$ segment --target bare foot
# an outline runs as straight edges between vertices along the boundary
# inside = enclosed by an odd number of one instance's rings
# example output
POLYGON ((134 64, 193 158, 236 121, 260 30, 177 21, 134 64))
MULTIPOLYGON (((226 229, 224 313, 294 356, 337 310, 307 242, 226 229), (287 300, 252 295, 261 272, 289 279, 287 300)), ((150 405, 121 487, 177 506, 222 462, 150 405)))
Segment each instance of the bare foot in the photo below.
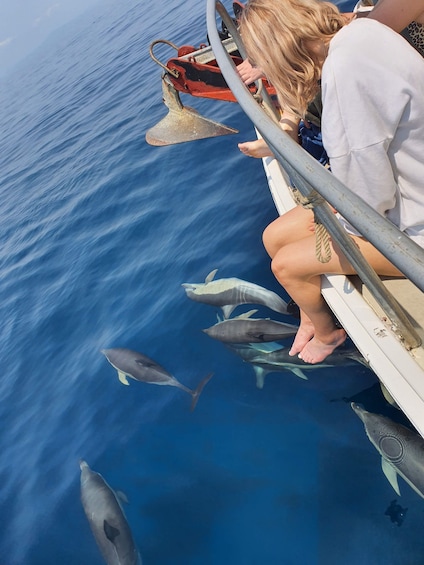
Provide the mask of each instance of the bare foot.
POLYGON ((342 329, 335 329, 329 337, 329 342, 324 342, 320 340, 315 336, 309 341, 306 344, 298 356, 301 359, 307 363, 314 364, 322 362, 339 346, 346 340, 346 332, 342 329))
POLYGON ((289 352, 289 356, 293 356, 301 352, 309 341, 313 338, 314 334, 314 327, 312 323, 308 321, 309 322, 302 322, 295 337, 294 341, 289 352))
POLYGON ((264 139, 260 138, 260 139, 253 141, 241 143, 237 144, 239 149, 244 155, 256 158, 260 158, 272 156, 274 155, 266 143, 264 139))

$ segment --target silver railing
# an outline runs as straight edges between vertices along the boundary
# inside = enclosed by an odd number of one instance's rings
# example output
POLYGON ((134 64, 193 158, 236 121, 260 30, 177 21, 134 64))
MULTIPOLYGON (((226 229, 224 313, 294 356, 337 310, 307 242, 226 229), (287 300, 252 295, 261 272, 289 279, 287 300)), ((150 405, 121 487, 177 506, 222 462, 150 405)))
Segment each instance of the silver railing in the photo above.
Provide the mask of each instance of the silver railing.
POLYGON ((388 317, 396 334, 402 339, 408 349, 420 346, 421 340, 407 317, 397 302, 387 290, 376 273, 370 266, 334 215, 327 202, 336 209, 353 226, 384 255, 409 279, 422 291, 424 291, 424 250, 389 221, 384 218, 336 178, 282 131, 275 119, 258 104, 240 78, 233 62, 222 45, 217 31, 216 12, 224 20, 242 56, 245 52, 240 36, 225 8, 220 1, 207 0, 207 27, 210 42, 221 71, 227 83, 240 105, 272 150, 279 163, 287 172, 301 195, 314 202, 314 209, 316 217, 327 229, 332 238, 336 241, 364 284, 388 317))

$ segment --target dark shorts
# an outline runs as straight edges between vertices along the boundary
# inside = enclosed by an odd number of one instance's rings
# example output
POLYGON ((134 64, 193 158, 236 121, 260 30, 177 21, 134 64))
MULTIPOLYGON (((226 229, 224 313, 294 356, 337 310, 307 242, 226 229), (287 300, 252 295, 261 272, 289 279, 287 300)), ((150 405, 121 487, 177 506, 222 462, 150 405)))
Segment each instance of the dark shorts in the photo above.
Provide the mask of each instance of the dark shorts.
POLYGON ((308 121, 308 128, 302 120, 299 127, 299 135, 301 139, 301 144, 303 148, 322 164, 325 165, 329 164, 329 160, 326 152, 323 146, 321 130, 318 126, 308 121))

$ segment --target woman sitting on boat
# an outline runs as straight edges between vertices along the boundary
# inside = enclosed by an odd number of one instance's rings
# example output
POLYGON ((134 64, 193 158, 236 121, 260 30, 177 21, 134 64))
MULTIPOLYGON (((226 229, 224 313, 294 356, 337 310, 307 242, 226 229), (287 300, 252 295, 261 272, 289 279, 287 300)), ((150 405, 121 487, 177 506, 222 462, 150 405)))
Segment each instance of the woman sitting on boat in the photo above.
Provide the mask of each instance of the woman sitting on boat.
MULTIPOLYGON (((324 145, 329 155, 333 174, 347 186, 424 248, 424 60, 399 34, 374 19, 361 18, 348 23, 333 4, 317 0, 250 0, 242 15, 240 27, 249 60, 262 69, 276 89, 280 105, 294 115, 304 117, 308 102, 314 99, 321 81, 323 100, 322 130, 324 145)), ((323 265, 315 256, 315 236, 313 232, 313 215, 311 211, 298 206, 270 224, 263 234, 264 244, 272 260, 272 271, 301 310, 301 323, 290 352, 309 363, 320 363, 346 339, 345 331, 339 328, 321 295, 321 273, 354 274, 354 269, 333 241, 331 259, 323 265)), ((379 275, 401 276, 400 272, 376 249, 344 220, 339 219, 365 257, 379 275)))

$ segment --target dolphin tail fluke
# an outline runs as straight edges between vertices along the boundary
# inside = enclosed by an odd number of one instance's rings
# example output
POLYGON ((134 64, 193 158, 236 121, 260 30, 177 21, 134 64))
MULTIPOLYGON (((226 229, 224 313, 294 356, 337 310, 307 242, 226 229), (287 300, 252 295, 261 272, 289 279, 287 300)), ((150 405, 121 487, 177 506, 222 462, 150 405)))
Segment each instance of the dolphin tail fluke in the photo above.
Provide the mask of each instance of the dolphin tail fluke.
POLYGON ((209 382, 213 375, 213 373, 210 373, 202 380, 194 391, 192 391, 192 401, 190 409, 191 412, 193 412, 196 406, 199 399, 200 395, 202 392, 207 383, 209 382))

